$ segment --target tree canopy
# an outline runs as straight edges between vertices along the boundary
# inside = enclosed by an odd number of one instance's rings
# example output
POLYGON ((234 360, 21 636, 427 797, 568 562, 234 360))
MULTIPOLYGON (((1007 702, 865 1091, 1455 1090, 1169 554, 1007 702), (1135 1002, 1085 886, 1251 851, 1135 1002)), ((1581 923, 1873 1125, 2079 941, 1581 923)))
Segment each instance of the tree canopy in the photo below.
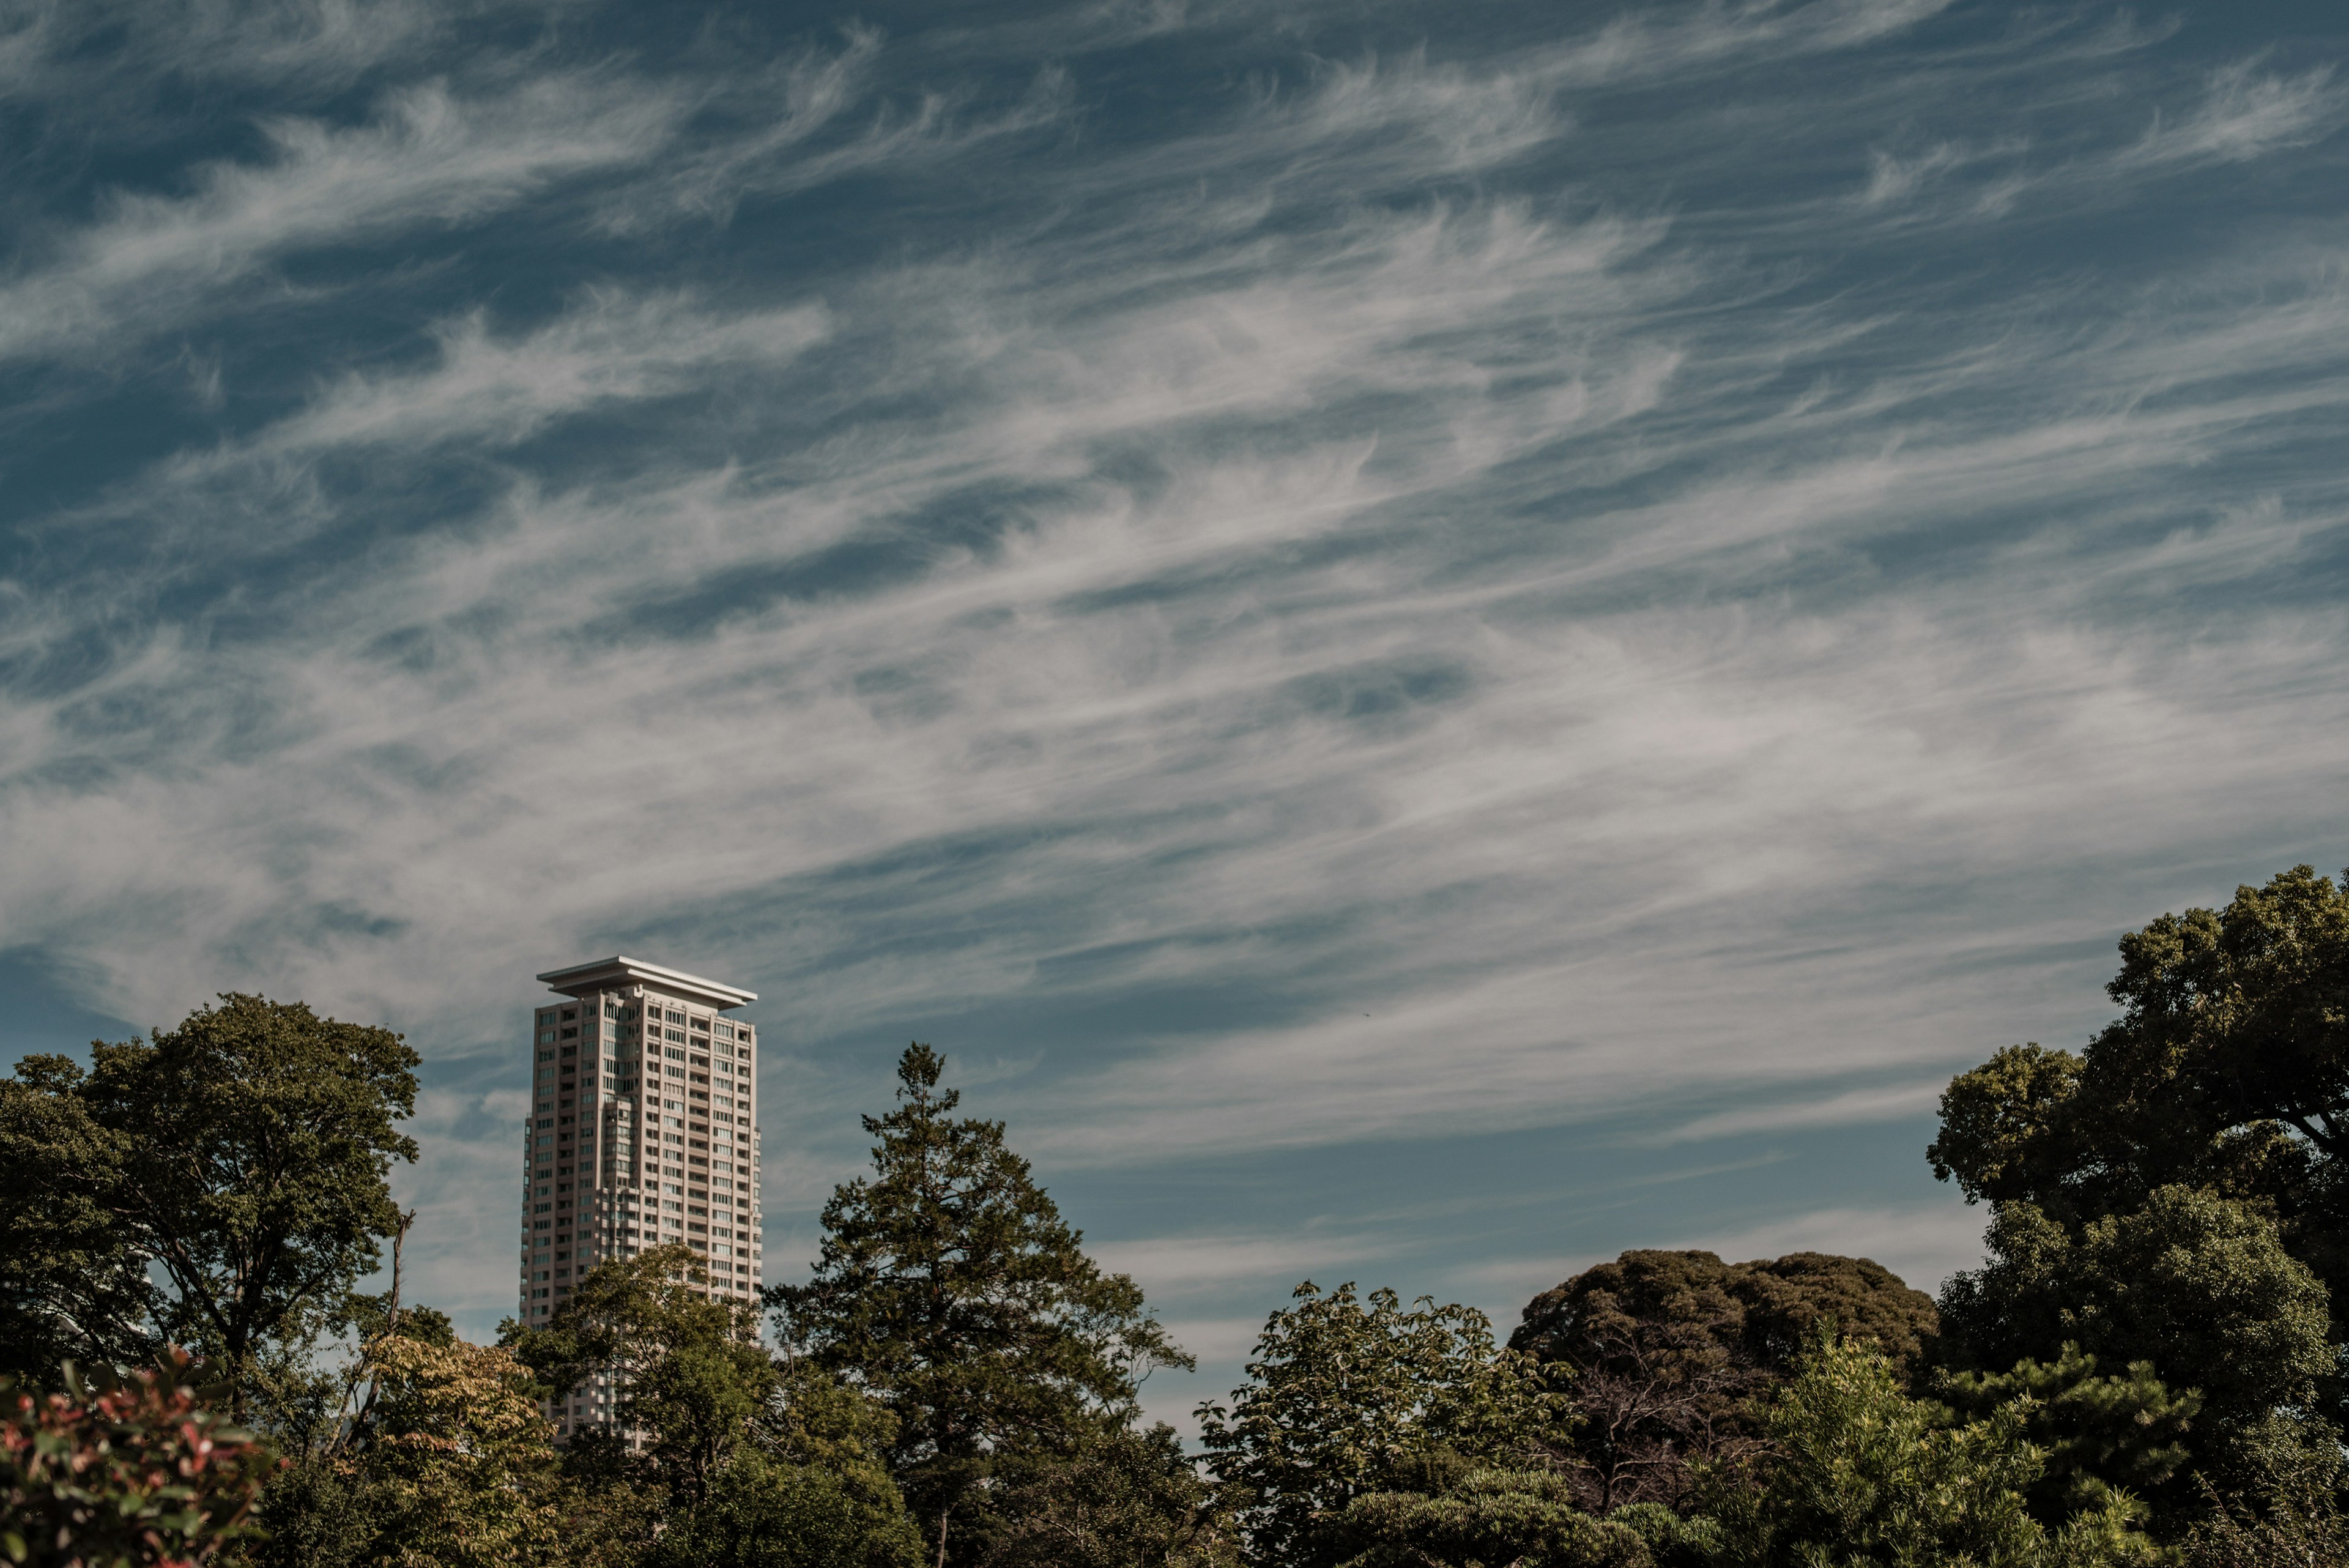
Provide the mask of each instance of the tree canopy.
POLYGON ((2120 940, 2121 968, 2106 991, 2124 1012, 2077 1055, 2032 1044, 2010 1047, 1952 1082, 1942 1099, 1940 1134, 1927 1152, 1937 1175, 1956 1181, 1969 1200, 2029 1203, 2064 1227, 2143 1208, 2158 1188, 2199 1188, 2246 1205, 2274 1221, 2283 1244, 2339 1297, 2349 1270, 2349 874, 2338 884, 2304 865, 2238 890, 2225 908, 2164 915, 2120 940))
POLYGON ((414 1111, 418 1055, 389 1030, 320 1018, 306 1006, 230 992, 150 1041, 93 1044, 88 1074, 64 1056, 26 1057, 0 1095, 0 1186, 16 1193, 0 1241, 0 1299, 27 1335, 16 1354, 37 1375, 47 1356, 77 1348, 115 1353, 131 1343, 169 1341, 199 1351, 244 1399, 244 1384, 264 1343, 343 1316, 356 1282, 374 1269, 399 1220, 387 1184, 391 1161, 415 1159, 417 1145, 396 1127, 414 1111), (150 1264, 167 1282, 160 1291, 145 1283, 150 1264), (48 1220, 20 1206, 47 1205, 48 1220))
POLYGON ((1935 1340, 1937 1317, 1932 1300, 1869 1260, 1808 1252, 1733 1265, 1704 1251, 1633 1251, 1579 1273, 1529 1303, 1510 1345, 1573 1370, 1572 1398, 1579 1420, 1572 1442, 1585 1501, 1603 1511, 1628 1502, 1682 1503, 1691 1482, 1689 1461, 1730 1459, 1752 1445, 1751 1401, 1790 1372, 1817 1323, 1833 1320, 1854 1337, 1878 1345, 1905 1380, 1922 1366, 1935 1340))
POLYGON ((1295 1305, 1270 1314, 1247 1370, 1250 1380, 1224 1404, 1199 1407, 1204 1448, 1239 1514, 1255 1561, 1288 1565, 1334 1562, 1343 1553, 1327 1526, 1359 1496, 1390 1489, 1404 1467, 1437 1452, 1487 1461, 1556 1450, 1568 1441, 1572 1417, 1561 1382, 1526 1353, 1495 1346, 1488 1319, 1473 1308, 1423 1298, 1407 1310, 1391 1288, 1360 1296, 1350 1281, 1326 1293, 1308 1281, 1295 1291, 1295 1305))
POLYGON ((874 1138, 872 1174, 838 1187, 823 1211, 822 1251, 809 1282, 768 1291, 782 1335, 791 1347, 873 1397, 895 1418, 889 1463, 936 1551, 950 1561, 976 1560, 993 1531, 985 1480, 1010 1456, 1075 1454, 1101 1428, 1131 1421, 1139 1381, 1155 1367, 1194 1365, 1145 1311, 1142 1293, 1129 1277, 1102 1272, 1021 1158, 1005 1147, 1003 1124, 955 1116, 960 1093, 940 1087, 944 1058, 916 1042, 900 1057, 896 1108, 863 1123, 874 1138))

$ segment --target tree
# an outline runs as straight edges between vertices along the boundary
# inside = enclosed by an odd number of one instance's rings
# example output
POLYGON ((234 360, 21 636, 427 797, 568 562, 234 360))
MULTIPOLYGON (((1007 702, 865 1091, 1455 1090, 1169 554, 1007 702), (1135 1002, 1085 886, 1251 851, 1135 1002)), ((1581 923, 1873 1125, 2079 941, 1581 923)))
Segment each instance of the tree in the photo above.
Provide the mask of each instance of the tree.
POLYGON ((525 1330, 509 1320, 502 1339, 559 1400, 590 1375, 608 1374, 615 1384, 619 1426, 643 1428, 651 1433, 650 1452, 659 1480, 689 1508, 698 1502, 778 1390, 781 1374, 756 1339, 756 1309, 705 1296, 706 1274, 699 1256, 679 1243, 647 1249, 636 1258, 606 1260, 589 1272, 543 1327, 525 1330))
POLYGON ((2033 1516, 2049 1524, 2083 1510, 2099 1509, 2116 1490, 2149 1499, 2182 1475, 2190 1456, 2185 1440, 2203 1406, 2202 1395, 2193 1389, 2172 1393, 2144 1359, 2130 1363, 2122 1373, 2098 1374, 2099 1360, 2068 1340, 2052 1363, 2024 1357, 2005 1373, 1942 1371, 1933 1391, 1964 1417, 1983 1420, 2009 1405, 2022 1412, 2023 1431, 2044 1454, 2044 1472, 2029 1492, 2033 1516))
POLYGON ((1678 1508, 1688 1497, 1690 1461, 1730 1459, 1752 1447, 1747 1401, 1789 1374, 1815 1324, 1832 1318, 1857 1338, 1879 1345, 1904 1378, 1913 1376, 1934 1340, 1938 1320, 1931 1300, 1869 1260, 1804 1252, 1771 1261, 1726 1264, 1710 1251, 1633 1251, 1575 1276, 1529 1303, 1510 1345, 1574 1370, 1573 1401, 1580 1420, 1573 1442, 1584 1504, 1604 1513, 1629 1502, 1656 1501, 1678 1508))
MULTIPOLYGON (((1986 1238, 1987 1263, 1948 1282, 1942 1303, 1951 1351, 1961 1366, 1983 1371, 2013 1367, 2008 1378, 2029 1384, 2028 1363, 2062 1360, 2066 1345, 2113 1365, 2142 1364, 2145 1375, 2190 1394, 2200 1416, 2189 1440, 2198 1467, 2212 1480, 2231 1488, 2258 1484, 2251 1471, 2274 1452, 2281 1421, 2318 1449, 2333 1442, 2330 1430, 2306 1415, 2335 1362, 2327 1292, 2310 1270, 2287 1253, 2272 1221, 2205 1189, 2157 1188, 2136 1212, 2106 1216, 2068 1230, 2026 1202, 1998 1203, 1986 1238)), ((2199 1494, 2187 1473, 2158 1453, 2177 1440, 2173 1416, 2168 1441, 2154 1441, 2163 1428, 2143 1427, 2089 1471, 2103 1480, 2147 1487, 2167 1531, 2176 1531, 2199 1494), (2144 1473, 2147 1465, 2166 1469, 2158 1480, 2144 1473)))
POLYGON ((515 1568, 567 1560, 561 1548, 565 1513, 550 1421, 540 1412, 530 1372, 503 1349, 456 1341, 440 1346, 388 1333, 366 1346, 363 1367, 380 1390, 360 1444, 339 1466, 346 1481, 359 1490, 369 1539, 357 1560, 403 1568, 515 1568))
POLYGON ((645 1568, 918 1568, 920 1540, 904 1513, 880 1522, 835 1473, 823 1468, 780 1465, 755 1449, 744 1449, 716 1474, 699 1503, 669 1523, 647 1558, 645 1568))
POLYGON ((1823 1323, 1792 1380, 1777 1389, 1761 1417, 1769 1451, 1752 1465, 1712 1475, 1709 1501, 1723 1528, 1721 1562, 1737 1568, 1805 1568, 1830 1563, 1871 1568, 2077 1568, 2128 1563, 2147 1555, 2147 1543, 2135 1532, 2131 1501, 2120 1493, 2051 1532, 2031 1515, 2025 1494, 2040 1476, 2044 1457, 2023 1436, 2024 1410, 2010 1403, 1983 1420, 1951 1427, 1931 1402, 1907 1397, 1882 1350, 1839 1335, 1823 1323))
POLYGON ((38 1384, 53 1382, 67 1360, 88 1365, 129 1364, 144 1360, 156 1347, 149 1327, 156 1298, 129 1226, 109 1207, 119 1138, 97 1124, 77 1092, 81 1072, 67 1058, 37 1054, 19 1061, 15 1077, 0 1080, 0 1374, 38 1384))
POLYGON ((1142 1293, 1129 1277, 1102 1273, 1024 1162, 1005 1147, 1003 1124, 953 1116, 960 1096, 939 1088, 943 1058, 916 1043, 900 1059, 896 1109, 863 1124, 874 1137, 874 1174, 837 1188, 823 1213, 824 1239, 812 1280, 766 1293, 789 1346, 879 1400, 897 1421, 889 1447, 891 1468, 943 1563, 957 1511, 985 1512, 987 1475, 1008 1455, 1075 1453, 1092 1431, 1131 1420, 1139 1380, 1154 1367, 1193 1366, 1144 1311, 1142 1293))
POLYGON ((1271 1314, 1247 1369, 1251 1383, 1233 1394, 1230 1404, 1199 1407, 1204 1447, 1245 1525, 1253 1559, 1285 1565, 1336 1561, 1320 1531, 1358 1495, 1388 1489, 1400 1466, 1440 1449, 1471 1459, 1498 1459, 1564 1445, 1570 1425, 1563 1369, 1549 1373, 1525 1352, 1495 1349, 1488 1319, 1472 1308, 1422 1300, 1407 1312, 1392 1290, 1375 1290, 1364 1303, 1350 1282, 1326 1294, 1308 1281, 1294 1293, 1298 1305, 1271 1314))
MULTIPOLYGON (((2259 887, 2240 886, 2226 908, 2167 914, 2120 939, 2121 968, 2106 992, 2124 1012, 2078 1055, 2030 1044, 2012 1047, 1953 1081, 1941 1100, 1941 1131, 1928 1153, 1938 1177, 1957 1181, 1969 1201, 2027 1202, 2061 1227, 2140 1210, 2160 1187, 2204 1188, 2271 1218, 2287 1251, 2311 1267, 2338 1300, 2349 1277, 2349 874, 2338 884, 2301 865, 2259 887)), ((2338 1415, 2344 1389, 2334 1387, 2331 1403, 2338 1415)))
POLYGON ((984 1561, 988 1568, 1238 1568, 1237 1540, 1230 1520, 1185 1454, 1173 1428, 1162 1423, 1143 1431, 1117 1427, 1094 1433, 1073 1456, 1023 1456, 1009 1460, 995 1476, 994 1526, 984 1561))
POLYGON ((1566 1478, 1552 1471, 1473 1468, 1450 1454, 1438 1454, 1434 1464, 1423 1466, 1421 1486, 1358 1494, 1325 1526, 1324 1534, 1343 1568, 1485 1568, 1534 1563, 1547 1568, 1652 1568, 1657 1555, 1647 1535, 1627 1523, 1596 1519, 1577 1508, 1574 1490, 1566 1478))
POLYGON ((231 1383, 233 1409, 241 1417, 254 1361, 268 1341, 339 1320, 356 1280, 373 1270, 398 1219, 386 1182, 390 1160, 416 1158, 416 1145, 394 1126, 413 1112, 418 1056, 389 1031, 318 1018, 305 1005, 231 993, 148 1043, 95 1044, 88 1075, 65 1057, 26 1057, 6 1097, 0 1184, 58 1198, 53 1213, 12 1212, 6 1240, 10 1307, 34 1321, 48 1344, 114 1344, 133 1330, 118 1314, 136 1309, 152 1338, 193 1347, 231 1383), (170 1288, 143 1295, 130 1278, 153 1264, 170 1288), (59 1283, 88 1264, 78 1284, 59 1283))
POLYGON ((207 1563, 249 1530, 248 1515, 271 1461, 264 1448, 233 1427, 194 1380, 190 1357, 173 1350, 150 1367, 119 1376, 108 1369, 61 1368, 64 1389, 43 1395, 0 1385, 0 1558, 37 1568, 79 1568, 82 1564, 151 1563, 193 1565, 207 1563))

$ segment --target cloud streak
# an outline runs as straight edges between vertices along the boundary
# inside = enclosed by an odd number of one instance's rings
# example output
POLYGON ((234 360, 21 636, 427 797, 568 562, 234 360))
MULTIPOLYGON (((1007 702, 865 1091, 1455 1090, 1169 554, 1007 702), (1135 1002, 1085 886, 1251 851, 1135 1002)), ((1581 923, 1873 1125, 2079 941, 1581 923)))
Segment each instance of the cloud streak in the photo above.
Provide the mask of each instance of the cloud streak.
MULTIPOLYGON (((1244 8, 1071 16, 1071 52, 1046 57, 1019 26, 636 45, 519 43, 452 72, 430 55, 447 16, 349 52, 356 87, 339 106, 258 96, 173 171, 53 192, 0 295, 22 468, 0 593, 0 947, 64 956, 117 1016, 162 1020, 233 984, 395 1019, 453 1064, 501 1039, 519 976, 586 950, 650 950, 768 992, 777 1222, 803 1228, 877 1091, 869 1046, 917 1030, 1003 1065, 972 1090, 1061 1180, 1140 1180, 1337 1149, 1412 1150, 1548 1128, 1621 1148, 1861 1127, 1920 1112, 1940 1078, 2005 1041, 2088 1028, 2112 935, 2156 910, 2327 849, 2345 735, 2337 426, 2349 393, 2349 330, 2326 214, 2300 203, 2340 113, 2332 75, 2057 18, 2009 33, 1939 5, 1820 5, 1648 12, 1590 32, 1408 44, 1306 17, 1310 47, 1244 8), (2099 250, 2110 213, 2227 239, 2099 250)), ((1123 1227, 1103 1245, 1212 1324, 1315 1258, 1413 1261, 1429 1242, 1327 1216, 1232 1213, 1123 1227)), ((494 1072, 437 1087, 428 1189, 452 1290, 502 1288, 463 1213, 498 1170, 494 1072)), ((1942 1222, 1806 1199, 1796 1216, 1734 1217, 1760 1249, 1942 1222)))

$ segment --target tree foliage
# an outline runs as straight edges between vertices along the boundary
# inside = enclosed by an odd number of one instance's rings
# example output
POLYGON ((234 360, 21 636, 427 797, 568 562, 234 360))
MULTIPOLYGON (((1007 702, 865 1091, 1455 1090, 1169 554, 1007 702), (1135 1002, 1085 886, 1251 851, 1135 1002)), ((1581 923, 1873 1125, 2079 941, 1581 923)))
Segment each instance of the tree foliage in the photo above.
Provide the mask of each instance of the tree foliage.
POLYGON ((364 1492, 369 1538, 363 1560, 410 1568, 474 1568, 547 1563, 554 1559, 564 1520, 550 1423, 539 1409, 530 1372, 503 1349, 459 1341, 438 1345, 390 1333, 369 1343, 363 1367, 380 1386, 369 1429, 343 1470, 364 1492))
MULTIPOLYGON (((1154 1367, 1193 1365, 1144 1311, 1141 1290, 1126 1276, 1102 1273, 1020 1158, 1005 1147, 1002 1124, 955 1116, 959 1093, 939 1087, 944 1059, 917 1043, 901 1057, 896 1108, 864 1124, 875 1139, 873 1174, 837 1188, 824 1211, 822 1253, 809 1283, 769 1290, 783 1337, 792 1349, 879 1400, 896 1420, 889 1449, 890 1467, 936 1550, 957 1510, 986 1514, 988 1476, 1009 1455, 1077 1453, 1095 1430, 1131 1420, 1139 1379, 1154 1367)), ((977 1519, 966 1521, 979 1542, 988 1528, 977 1519)))
POLYGON ((2116 1373, 2100 1373, 2097 1358, 2068 1341, 2050 1363, 2025 1357, 2003 1373, 1944 1371, 1936 1380, 1935 1393, 1965 1418, 1985 1420, 2004 1406, 2020 1411, 2024 1435, 2043 1450, 2044 1469, 2030 1494, 2034 1516, 2050 1523, 2082 1510, 2098 1508, 2118 1491, 2147 1499, 2184 1478, 2190 1455, 2186 1441, 2204 1402, 2199 1391, 2172 1392, 2155 1374, 2151 1363, 2140 1359, 2116 1373))
POLYGON ((1321 1530, 1330 1552, 1345 1568, 1499 1568, 1520 1563, 1546 1568, 1655 1568, 1656 1555, 1649 1535, 1625 1522, 1596 1518, 1578 1507, 1574 1489, 1565 1477, 1549 1470, 1472 1467, 1453 1455, 1440 1451, 1400 1470, 1394 1479, 1417 1480, 1420 1484, 1355 1495, 1321 1530))
POLYGON ((1957 1347, 1974 1366, 2000 1368, 2029 1356, 2053 1360, 2070 1341, 2091 1355, 2118 1362, 2138 1360, 2199 1389, 2209 1417, 2238 1423, 2260 1419, 2281 1406, 2308 1406, 2333 1362, 2328 1293, 2311 1270, 2289 1254, 2271 1220, 2205 1189, 2158 1188, 2137 1210, 2096 1218, 2070 1231, 2026 1202, 1999 1205, 1985 1240, 1990 1260, 1981 1269, 1953 1277, 1943 1296, 1944 1316, 1957 1347))
POLYGON ((1680 1506, 1689 1496, 1689 1461, 1730 1459, 1752 1447, 1748 1402, 1787 1374, 1816 1323, 1833 1319, 1855 1337, 1878 1345, 1905 1376, 1912 1376, 1934 1343, 1937 1317, 1932 1301, 1871 1261, 1816 1253, 1730 1265, 1707 1251, 1634 1251, 1577 1275, 1529 1303, 1510 1345, 1574 1370, 1572 1395, 1579 1423, 1573 1440, 1584 1502, 1602 1511, 1640 1501, 1680 1506))
POLYGON ((562 1399, 591 1374, 606 1373, 613 1378, 617 1425, 646 1429, 658 1480, 690 1505, 698 1502, 776 1395, 782 1374, 756 1339, 757 1309, 704 1295, 705 1264, 682 1243, 648 1248, 635 1258, 605 1260, 587 1272, 543 1328, 523 1329, 510 1320, 503 1337, 519 1360, 537 1372, 546 1391, 562 1399))
POLYGON ((386 1179, 392 1159, 414 1159, 417 1147, 395 1125, 414 1111, 416 1054, 391 1031, 318 1018, 306 1006, 230 992, 150 1042, 93 1044, 88 1074, 62 1056, 26 1057, 0 1102, 0 1187, 31 1195, 9 1206, 0 1235, 4 1312, 27 1333, 18 1358, 36 1362, 67 1349, 117 1353, 134 1340, 190 1345, 230 1381, 241 1409, 246 1380, 269 1345, 339 1321, 354 1282, 378 1263, 378 1242, 398 1224, 386 1179), (168 1284, 160 1292, 144 1284, 150 1265, 168 1284))
POLYGON ((1969 1199, 2027 1203, 2064 1228, 2143 1210, 2160 1188, 2205 1189, 2272 1220, 2286 1251, 2310 1267, 2337 1299, 2349 1275, 2349 875, 2338 884, 2301 865, 2260 887, 2241 886, 2225 908, 2164 915, 2121 939, 2121 970, 2106 990, 2124 1012, 2078 1055, 2030 1044, 2012 1047, 1953 1081, 1942 1100, 1940 1134, 1928 1152, 1937 1175, 1956 1180, 1969 1199))
POLYGON ((149 1326, 155 1296, 129 1228, 110 1205, 121 1137, 97 1124, 78 1093, 83 1075, 67 1058, 38 1054, 19 1061, 14 1077, 0 1081, 0 1374, 40 1383, 53 1381, 67 1360, 90 1365, 133 1363, 145 1357, 154 1344, 149 1326))
POLYGON ((62 1389, 43 1394, 0 1384, 0 1558, 34 1568, 78 1568, 119 1563, 203 1564, 248 1532, 253 1503, 273 1463, 264 1448, 235 1428, 197 1386, 190 1357, 172 1350, 150 1367, 119 1376, 109 1368, 61 1367, 62 1389))
POLYGON ((1005 1464, 995 1478, 994 1526, 983 1557, 988 1568, 1238 1568, 1237 1534, 1228 1513, 1190 1460, 1172 1428, 1162 1423, 1143 1429, 1112 1426, 1092 1433, 1074 1453, 1021 1457, 1005 1464))
POLYGON ((2032 1515, 2026 1495, 2041 1476, 2044 1455, 2026 1438, 2024 1410, 2016 1403, 1999 1406, 1983 1420, 1951 1425, 1934 1403, 1905 1395, 1891 1363, 1878 1347, 1840 1336, 1823 1323, 1792 1380, 1778 1388, 1761 1415, 1768 1449, 1747 1471, 1723 1469, 1712 1478, 1710 1502, 1723 1530, 1722 1562, 1741 1568, 1808 1568, 1829 1563, 1861 1568, 2085 1568, 2140 1561, 2151 1549, 2135 1528, 2135 1505, 2119 1492, 2050 1531, 2032 1515))
POLYGON ((712 1476, 702 1495, 664 1531, 645 1560, 645 1568, 919 1568, 920 1540, 902 1510, 882 1521, 837 1473, 823 1468, 777 1463, 755 1448, 743 1448, 712 1476))
POLYGON ((1332 1560, 1320 1530, 1357 1496, 1386 1489, 1401 1465, 1438 1449, 1482 1460, 1554 1451, 1568 1441, 1572 1420, 1563 1368, 1546 1368, 1526 1352, 1495 1347, 1488 1320, 1475 1309, 1422 1299, 1407 1311, 1392 1289, 1360 1297, 1350 1281, 1326 1294, 1308 1281, 1295 1291, 1296 1305, 1270 1314, 1247 1370, 1250 1381, 1224 1404, 1199 1407, 1204 1448, 1241 1516, 1254 1559, 1285 1565, 1332 1560))

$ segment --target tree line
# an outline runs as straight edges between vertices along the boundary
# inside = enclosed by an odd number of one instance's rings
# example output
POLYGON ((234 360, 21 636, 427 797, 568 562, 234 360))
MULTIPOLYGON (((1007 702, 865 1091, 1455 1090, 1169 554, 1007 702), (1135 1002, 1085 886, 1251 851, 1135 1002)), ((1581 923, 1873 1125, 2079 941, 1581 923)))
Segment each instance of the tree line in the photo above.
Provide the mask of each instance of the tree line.
POLYGON ((1537 1296, 1506 1340, 1472 1307, 1309 1282, 1267 1321, 1240 1388, 1199 1408, 1196 1449, 1140 1411, 1148 1376, 1191 1366, 1128 1277, 1099 1269, 998 1123, 963 1116, 936 1052, 905 1052, 894 1106, 867 1119, 872 1168, 832 1195, 813 1269, 750 1307, 710 1296, 689 1250, 667 1246, 597 1266, 542 1327, 508 1321, 492 1345, 465 1342, 442 1313, 403 1297, 391 1165, 411 1159, 416 1055, 395 1033, 233 993, 150 1039, 23 1060, 0 1089, 0 1550, 16 1563, 841 1568, 2127 1568, 2349 1565, 2343 1432, 2349 1424, 2349 888, 2302 867, 2123 938, 2114 1021, 2079 1053, 2017 1044, 1951 1081, 1927 1158, 1989 1218, 1985 1260, 1929 1298, 1868 1260, 1816 1253, 1734 1263, 1701 1251, 1631 1251, 1537 1296), (557 1448, 543 1407, 601 1372, 616 1375, 616 1417, 557 1448), (361 1290, 390 1261, 390 1290, 361 1290))

